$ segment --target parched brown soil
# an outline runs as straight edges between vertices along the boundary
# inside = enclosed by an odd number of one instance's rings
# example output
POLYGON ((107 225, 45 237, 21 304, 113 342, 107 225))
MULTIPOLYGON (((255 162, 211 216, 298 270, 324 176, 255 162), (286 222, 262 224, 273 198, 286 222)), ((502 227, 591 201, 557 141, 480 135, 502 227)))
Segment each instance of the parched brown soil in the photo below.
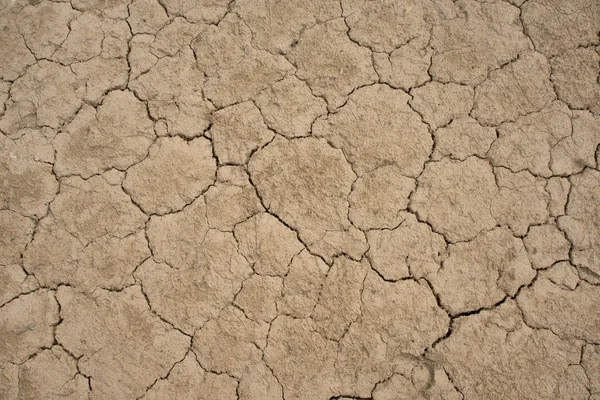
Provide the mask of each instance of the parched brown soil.
POLYGON ((0 0, 0 400, 461 400, 600 400, 600 0, 0 0))

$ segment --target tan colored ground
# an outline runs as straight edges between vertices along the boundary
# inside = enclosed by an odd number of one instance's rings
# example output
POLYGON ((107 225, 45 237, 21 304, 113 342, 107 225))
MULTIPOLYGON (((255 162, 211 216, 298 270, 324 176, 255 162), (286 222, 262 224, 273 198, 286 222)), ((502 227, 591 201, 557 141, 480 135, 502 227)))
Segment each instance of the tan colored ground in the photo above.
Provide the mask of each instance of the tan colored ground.
POLYGON ((600 0, 0 0, 0 399, 184 400, 475 399, 600 399, 600 0))

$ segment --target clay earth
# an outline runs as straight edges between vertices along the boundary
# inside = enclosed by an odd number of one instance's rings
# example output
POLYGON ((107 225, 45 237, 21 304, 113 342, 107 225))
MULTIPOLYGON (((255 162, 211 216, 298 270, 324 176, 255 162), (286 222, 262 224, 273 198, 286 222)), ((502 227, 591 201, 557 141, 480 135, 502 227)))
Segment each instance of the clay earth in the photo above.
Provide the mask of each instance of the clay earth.
POLYGON ((409 400, 600 399, 600 0, 0 0, 0 400, 409 400))

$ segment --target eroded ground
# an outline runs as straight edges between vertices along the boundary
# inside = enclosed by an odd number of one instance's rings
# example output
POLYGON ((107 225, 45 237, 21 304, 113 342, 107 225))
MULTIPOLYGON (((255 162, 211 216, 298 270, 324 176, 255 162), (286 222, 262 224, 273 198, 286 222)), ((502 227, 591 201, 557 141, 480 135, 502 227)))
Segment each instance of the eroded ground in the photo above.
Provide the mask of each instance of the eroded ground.
POLYGON ((231 0, 0 0, 0 399, 186 400, 471 399, 600 399, 600 42, 600 3, 596 0, 231 0))

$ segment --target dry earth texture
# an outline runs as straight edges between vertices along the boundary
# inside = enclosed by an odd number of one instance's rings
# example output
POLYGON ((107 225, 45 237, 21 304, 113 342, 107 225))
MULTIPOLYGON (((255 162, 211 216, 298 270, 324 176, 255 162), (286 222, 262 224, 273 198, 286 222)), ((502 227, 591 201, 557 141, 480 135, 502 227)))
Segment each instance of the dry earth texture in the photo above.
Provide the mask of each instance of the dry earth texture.
POLYGON ((600 399, 600 0, 0 0, 0 399, 5 400, 201 400, 600 399))

